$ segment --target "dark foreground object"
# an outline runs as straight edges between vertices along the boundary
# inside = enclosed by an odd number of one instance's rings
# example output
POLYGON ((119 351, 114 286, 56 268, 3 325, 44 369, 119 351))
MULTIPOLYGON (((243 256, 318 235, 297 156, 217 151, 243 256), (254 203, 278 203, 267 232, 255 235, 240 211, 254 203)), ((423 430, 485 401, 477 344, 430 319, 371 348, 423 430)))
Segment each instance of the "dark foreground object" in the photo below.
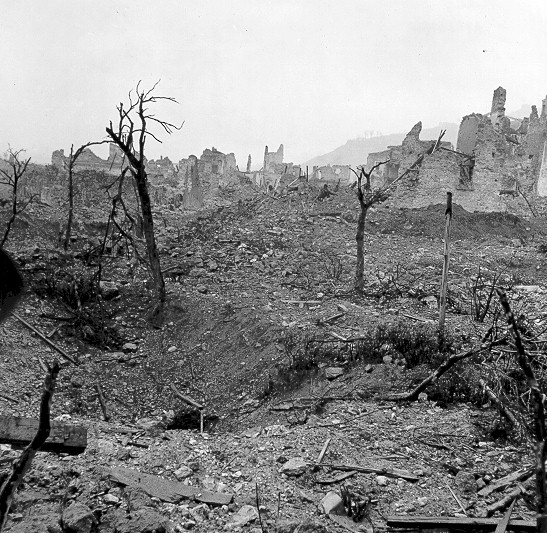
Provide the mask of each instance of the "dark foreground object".
POLYGON ((4 321, 14 308, 22 294, 24 284, 21 276, 15 264, 8 254, 4 250, 0 248, 0 323, 4 321))
MULTIPOLYGON (((40 447, 40 451, 46 451, 62 453, 67 453, 73 455, 79 454, 85 451, 87 444, 87 429, 82 426, 64 424, 53 421, 51 424, 51 428, 49 436, 44 444, 40 447)), ((0 443, 16 445, 25 445, 29 444, 36 434, 39 426, 39 420, 28 418, 0 415, 0 443)))

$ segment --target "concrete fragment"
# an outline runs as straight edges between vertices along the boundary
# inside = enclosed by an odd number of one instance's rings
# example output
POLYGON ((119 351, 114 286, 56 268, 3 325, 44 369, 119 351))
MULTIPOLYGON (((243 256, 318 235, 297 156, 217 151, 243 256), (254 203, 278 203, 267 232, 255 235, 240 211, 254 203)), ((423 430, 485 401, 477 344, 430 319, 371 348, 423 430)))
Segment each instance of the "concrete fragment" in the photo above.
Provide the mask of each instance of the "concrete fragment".
POLYGON ((306 471, 308 467, 307 462, 300 458, 292 458, 283 464, 279 471, 289 476, 298 476, 302 474, 306 471))
POLYGON ((138 347, 136 344, 132 343, 126 343, 122 346, 122 350, 125 352, 136 352, 138 348, 138 347))
POLYGON ((95 517, 89 507, 79 502, 75 502, 63 511, 62 517, 63 529, 68 533, 90 533, 92 528, 96 523, 95 517))
POLYGON ((325 370, 325 377, 330 380, 336 379, 344 374, 344 369, 340 367, 327 367, 325 370))
POLYGON ((177 480, 182 480, 187 478, 191 476, 193 473, 192 469, 185 465, 181 465, 174 473, 174 474, 177 480))
POLYGON ((323 498, 320 503, 320 509, 323 513, 328 515, 341 507, 343 503, 342 499, 339 494, 333 491, 329 491, 323 498))
POLYGON ((245 505, 240 508, 238 512, 233 515, 231 520, 227 525, 231 528, 242 527, 248 523, 255 520, 259 517, 258 511, 256 507, 249 505, 245 505))
POLYGON ((198 523, 208 520, 209 516, 209 507, 205 504, 201 504, 191 509, 190 508, 190 513, 194 520, 198 523))
POLYGON ((477 490, 477 484, 474 476, 471 472, 466 472, 462 470, 456 475, 455 479, 455 483, 458 488, 462 493, 467 494, 474 494, 477 490))

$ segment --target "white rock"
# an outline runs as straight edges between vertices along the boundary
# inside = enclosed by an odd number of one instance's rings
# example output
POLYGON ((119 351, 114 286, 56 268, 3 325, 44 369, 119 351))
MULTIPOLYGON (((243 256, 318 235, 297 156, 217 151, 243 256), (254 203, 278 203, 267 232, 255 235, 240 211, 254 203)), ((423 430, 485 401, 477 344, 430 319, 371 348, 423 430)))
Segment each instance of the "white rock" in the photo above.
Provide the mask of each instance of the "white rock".
POLYGON ((249 505, 243 505, 238 512, 233 515, 231 521, 228 525, 231 528, 242 527, 248 523, 255 520, 259 517, 258 511, 256 507, 249 505))
POLYGON ((308 465, 303 459, 299 458, 291 458, 287 462, 283 464, 279 471, 289 476, 297 476, 303 474, 307 469, 308 465))
POLYGON ((174 474, 177 479, 177 480, 181 480, 186 479, 186 478, 191 476, 193 473, 192 469, 185 465, 183 465, 177 469, 174 473, 174 474))
POLYGON ((320 508, 322 512, 328 515, 342 505, 342 499, 335 491, 329 491, 323 498, 320 503, 320 508))
POLYGON ((376 480, 379 486, 387 486, 388 484, 388 478, 384 476, 377 476, 376 480))

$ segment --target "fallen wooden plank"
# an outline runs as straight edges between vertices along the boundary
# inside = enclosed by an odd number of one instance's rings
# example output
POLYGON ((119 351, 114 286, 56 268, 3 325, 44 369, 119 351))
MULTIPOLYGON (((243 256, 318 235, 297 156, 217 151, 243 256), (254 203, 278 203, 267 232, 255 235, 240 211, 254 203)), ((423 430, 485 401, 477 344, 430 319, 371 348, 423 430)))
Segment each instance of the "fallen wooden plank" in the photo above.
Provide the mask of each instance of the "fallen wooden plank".
POLYGON ((316 483, 325 485, 332 484, 339 482, 351 477, 358 472, 354 470, 350 470, 352 471, 343 472, 334 476, 321 478, 316 479, 316 483))
POLYGON ((323 301, 317 300, 282 300, 283 303, 295 304, 300 305, 321 305, 323 301))
POLYGON ((398 469, 380 468, 369 467, 354 465, 331 464, 319 463, 318 466, 329 467, 335 470, 349 471, 354 470, 357 472, 368 473, 372 473, 389 477, 400 478, 413 482, 417 482, 419 478, 410 472, 398 469))
POLYGON ((198 487, 187 485, 183 483, 169 480, 153 475, 122 467, 115 467, 108 471, 109 476, 114 482, 135 488, 139 488, 152 497, 156 497, 163 501, 171 503, 176 503, 184 499, 193 499, 200 502, 218 506, 231 504, 233 496, 229 494, 219 493, 203 490, 198 487))
POLYGON ((517 500, 513 500, 513 501, 510 506, 510 507, 502 519, 501 519, 496 528, 495 533, 505 533, 506 530, 515 504, 517 500))
POLYGON ((14 312, 13 311, 11 315, 32 331, 40 338, 61 355, 65 359, 69 361, 75 365, 79 365, 79 362, 77 361, 56 344, 54 343, 38 330, 24 319, 14 312))
POLYGON ((533 474, 534 470, 533 467, 525 470, 519 470, 499 479, 483 488, 478 493, 479 496, 487 496, 493 492, 503 489, 509 485, 517 481, 521 481, 529 477, 533 474))
MULTIPOLYGON (((387 526, 397 528, 406 528, 429 529, 436 528, 449 529, 453 528, 466 531, 495 531, 499 523, 499 520, 486 518, 473 518, 416 516, 387 516, 387 526)), ((510 520, 507 526, 507 530, 526 532, 536 532, 536 521, 514 520, 510 520)))
POLYGON ((325 442, 323 447, 319 454, 316 462, 319 463, 321 463, 326 452, 331 441, 331 437, 328 437, 325 442))
MULTIPOLYGON (((40 449, 41 451, 60 452, 67 453, 73 455, 79 454, 85 451, 87 444, 87 430, 84 426, 63 424, 55 421, 51 421, 51 428, 50 435, 40 449)), ((39 424, 38 419, 0 415, 0 443, 22 446, 28 445, 34 437, 37 432, 39 424)))

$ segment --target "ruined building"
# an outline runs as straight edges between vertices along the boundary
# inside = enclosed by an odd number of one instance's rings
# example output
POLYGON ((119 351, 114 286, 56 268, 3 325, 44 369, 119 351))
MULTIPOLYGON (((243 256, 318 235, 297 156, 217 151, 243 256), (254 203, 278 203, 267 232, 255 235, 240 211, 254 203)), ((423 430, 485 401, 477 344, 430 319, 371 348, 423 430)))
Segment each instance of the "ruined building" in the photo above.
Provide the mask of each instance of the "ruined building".
POLYGON ((285 184, 300 176, 301 170, 300 166, 283 162, 284 154, 284 148, 282 143, 276 152, 269 152, 267 144, 265 147, 263 166, 261 170, 252 174, 252 179, 258 185, 270 189, 276 189, 281 185, 285 184))
MULTIPOLYGON (((225 154, 214 148, 205 149, 199 159, 194 154, 174 164, 168 157, 161 156, 156 160, 145 160, 149 181, 151 198, 158 205, 173 207, 200 208, 208 201, 215 197, 220 187, 226 186, 238 182, 243 173, 239 172, 234 153, 225 154)), ((75 165, 76 172, 93 171, 110 175, 118 175, 126 162, 122 153, 116 145, 110 143, 108 158, 104 160, 92 152, 89 148, 83 151, 75 165)), ((41 195, 46 203, 53 204, 66 195, 65 186, 60 183, 53 183, 41 188, 41 195)), ((64 150, 55 150, 52 155, 52 165, 58 172, 61 180, 68 167, 69 157, 65 155, 64 150)), ((92 199, 97 193, 90 182, 86 192, 92 199)))
MULTIPOLYGON (((403 207, 421 207, 445 202, 447 190, 453 192, 453 201, 469 211, 498 211, 527 216, 547 213, 547 97, 543 102, 541 115, 533 105, 529 118, 517 119, 505 115, 506 90, 500 87, 494 93, 490 112, 485 114, 473 113, 462 118, 455 150, 449 143, 442 143, 440 149, 425 159, 419 168, 399 182, 390 201, 393 205, 403 207)), ((400 146, 393 146, 382 152, 368 154, 367 169, 379 162, 388 161, 373 173, 372 180, 374 186, 381 186, 391 182, 414 162, 435 140, 420 141, 421 123, 417 123, 410 131, 400 146)))
POLYGON ((347 185, 354 181, 355 175, 350 170, 350 165, 327 165, 325 166, 314 166, 313 171, 310 177, 310 180, 316 180, 333 185, 339 184, 342 185, 347 185))

